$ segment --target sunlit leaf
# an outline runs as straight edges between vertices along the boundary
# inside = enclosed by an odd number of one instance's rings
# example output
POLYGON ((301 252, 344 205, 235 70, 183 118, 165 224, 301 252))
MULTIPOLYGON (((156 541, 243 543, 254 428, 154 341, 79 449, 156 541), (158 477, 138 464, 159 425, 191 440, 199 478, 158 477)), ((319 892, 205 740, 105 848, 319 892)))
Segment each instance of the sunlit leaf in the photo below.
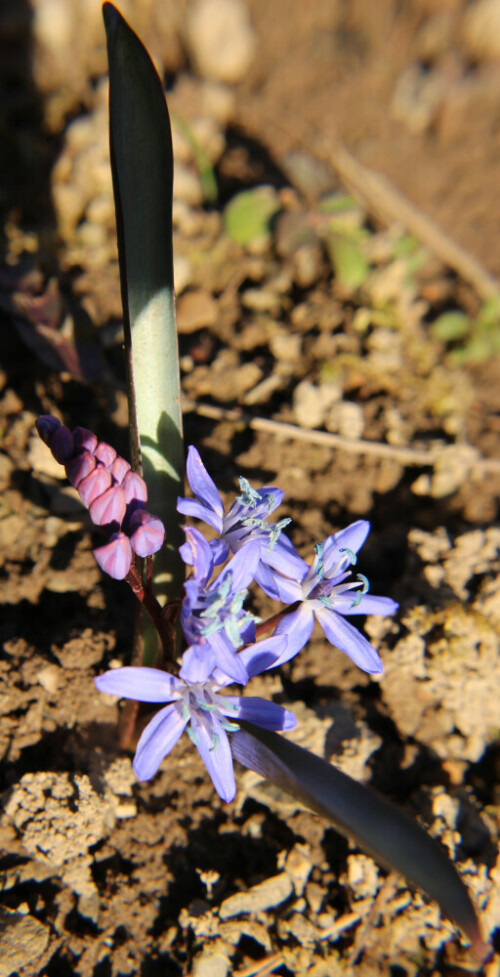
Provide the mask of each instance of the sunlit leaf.
POLYGON ((288 792, 312 810, 330 820, 341 833, 351 838, 384 867, 400 871, 407 880, 439 903, 445 915, 458 924, 473 943, 478 956, 488 949, 482 942, 476 915, 467 891, 443 848, 399 808, 370 788, 354 780, 333 766, 278 734, 262 730, 248 723, 241 723, 242 729, 231 736, 231 747, 235 759, 288 792))

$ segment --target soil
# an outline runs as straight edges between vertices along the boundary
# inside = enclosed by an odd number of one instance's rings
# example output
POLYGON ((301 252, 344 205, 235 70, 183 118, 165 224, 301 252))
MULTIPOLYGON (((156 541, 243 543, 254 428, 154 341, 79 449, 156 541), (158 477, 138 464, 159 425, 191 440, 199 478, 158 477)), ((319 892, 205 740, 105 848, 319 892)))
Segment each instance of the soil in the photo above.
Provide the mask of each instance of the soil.
MULTIPOLYGON (((414 975, 500 972, 500 768, 498 702, 500 697, 499 318, 478 293, 401 225, 383 226, 365 202, 349 199, 315 141, 339 135, 360 162, 378 170, 494 275, 500 274, 498 120, 500 58, 486 14, 496 4, 458 0, 334 4, 248 1, 258 49, 250 69, 233 85, 219 86, 196 75, 184 27, 188 4, 130 3, 124 11, 154 54, 168 88, 177 168, 174 208, 174 238, 186 444, 195 444, 228 503, 238 488, 238 475, 287 490, 280 516, 290 516, 293 542, 308 557, 316 541, 361 517, 373 526, 358 563, 374 592, 390 595, 402 605, 395 619, 370 618, 362 625, 384 660, 385 675, 373 681, 325 641, 320 631, 290 665, 253 681, 252 692, 286 704, 299 718, 296 740, 398 802, 443 842, 470 890, 493 955, 480 972, 461 933, 429 901, 386 872, 323 821, 248 771, 238 770, 238 794, 230 806, 220 801, 191 742, 184 737, 150 783, 137 783, 130 752, 118 748, 119 703, 96 692, 92 677, 131 658, 135 607, 125 585, 103 578, 91 553, 97 539, 82 506, 33 429, 37 413, 54 413, 71 426, 84 425, 127 456, 126 412, 117 257, 108 152, 104 33, 93 5, 6 2, 1 14, 2 104, 0 126, 5 162, 0 299, 1 658, 0 975, 63 977, 312 975, 351 974, 414 975), (207 202, 185 125, 205 150, 218 183, 218 200, 207 202), (253 190, 257 228, 228 206, 242 190, 253 190), (459 331, 445 333, 445 312, 461 313, 459 331)), ((265 615, 270 605, 255 593, 256 612, 265 615)))

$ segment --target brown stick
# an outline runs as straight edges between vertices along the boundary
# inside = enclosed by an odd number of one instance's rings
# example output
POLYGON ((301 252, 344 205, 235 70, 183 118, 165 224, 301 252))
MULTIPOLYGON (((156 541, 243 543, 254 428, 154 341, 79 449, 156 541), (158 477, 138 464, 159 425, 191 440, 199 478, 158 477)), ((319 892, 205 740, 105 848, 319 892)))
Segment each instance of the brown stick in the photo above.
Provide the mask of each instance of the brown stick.
MULTIPOLYGON (((202 416, 216 420, 222 420, 246 426, 254 430, 261 431, 286 439, 303 441, 352 453, 392 459, 404 466, 428 467, 434 465, 440 457, 441 449, 437 447, 433 449, 419 449, 401 446, 394 446, 387 443, 347 438, 340 435, 315 429, 307 429, 268 418, 254 417, 237 408, 230 409, 212 405, 193 402, 185 400, 182 408, 186 412, 191 410, 202 416)), ((471 464, 470 477, 480 477, 486 473, 500 472, 500 460, 479 458, 471 464)))

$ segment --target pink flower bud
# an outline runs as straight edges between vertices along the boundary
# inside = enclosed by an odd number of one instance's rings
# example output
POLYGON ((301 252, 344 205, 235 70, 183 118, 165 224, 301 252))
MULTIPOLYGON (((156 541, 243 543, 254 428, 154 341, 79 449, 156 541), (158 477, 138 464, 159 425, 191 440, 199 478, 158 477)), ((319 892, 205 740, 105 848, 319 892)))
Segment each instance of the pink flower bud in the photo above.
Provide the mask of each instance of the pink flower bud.
POLYGON ((127 536, 120 532, 111 537, 109 542, 95 549, 93 553, 98 564, 102 570, 116 580, 121 580, 126 577, 130 568, 132 560, 132 552, 130 542, 127 536))
POLYGON ((113 462, 109 466, 109 470, 114 480, 117 484, 121 485, 128 471, 130 471, 130 464, 126 460, 119 456, 117 456, 113 462))
POLYGON ((133 502, 140 503, 145 503, 147 500, 147 487, 143 478, 139 475, 131 470, 124 476, 122 487, 127 505, 128 504, 133 502))
POLYGON ((141 557, 151 556, 162 548, 165 535, 165 530, 163 524, 160 519, 142 510, 136 510, 131 517, 129 526, 131 546, 137 555, 141 557))
POLYGON ((86 450, 93 454, 93 452, 98 443, 98 438, 92 431, 78 426, 73 430, 73 434, 76 450, 86 450))
POLYGON ((116 458, 117 454, 116 450, 110 445, 104 442, 99 441, 93 453, 98 460, 107 468, 109 468, 116 458))
POLYGON ((106 526, 114 523, 121 524, 126 512, 126 504, 122 489, 118 485, 113 485, 93 500, 89 506, 89 511, 93 524, 100 526, 106 526))
POLYGON ((68 461, 65 467, 66 474, 68 479, 73 486, 77 488, 82 480, 96 468, 96 461, 93 455, 88 451, 84 451, 68 461))
POLYGON ((55 459, 61 464, 65 464, 72 456, 74 452, 74 440, 71 431, 64 425, 60 425, 51 436, 48 443, 51 451, 55 459))
POLYGON ((84 505, 89 508, 93 501, 111 487, 112 482, 112 478, 107 469, 98 464, 95 469, 82 479, 78 485, 77 490, 84 505))

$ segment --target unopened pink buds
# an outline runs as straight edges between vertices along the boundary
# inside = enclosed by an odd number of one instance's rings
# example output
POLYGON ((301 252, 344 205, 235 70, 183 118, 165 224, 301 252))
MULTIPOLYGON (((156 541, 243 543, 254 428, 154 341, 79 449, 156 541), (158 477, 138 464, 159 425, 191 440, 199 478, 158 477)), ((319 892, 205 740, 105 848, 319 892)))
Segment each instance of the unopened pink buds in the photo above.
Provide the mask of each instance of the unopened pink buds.
POLYGON ((130 464, 118 455, 113 447, 105 442, 100 442, 93 432, 82 427, 76 427, 72 432, 56 418, 49 415, 41 415, 36 422, 38 432, 57 460, 64 465, 68 479, 77 490, 84 505, 88 510, 93 523, 98 526, 108 535, 113 532, 108 543, 96 549, 94 553, 101 569, 116 579, 124 579, 130 568, 134 553, 143 558, 151 556, 161 548, 165 533, 161 520, 146 512, 144 507, 147 501, 147 487, 143 478, 131 469, 130 464))
POLYGON ((128 538, 122 531, 113 535, 108 543, 93 550, 94 556, 100 568, 106 573, 114 579, 121 580, 125 578, 129 572, 132 560, 132 551, 130 542, 128 538))
POLYGON ((131 517, 129 523, 130 540, 134 552, 139 556, 144 558, 152 555, 161 549, 165 535, 165 530, 163 524, 159 518, 151 515, 143 510, 136 510, 131 517))
POLYGON ((121 526, 126 510, 126 504, 122 489, 118 485, 113 485, 96 498, 89 506, 89 511, 91 518, 95 525, 102 526, 106 526, 114 524, 121 526))
POLYGON ((91 504, 101 495, 111 487, 112 483, 112 476, 104 466, 99 465, 78 483, 76 487, 82 501, 86 508, 90 508, 91 504))

